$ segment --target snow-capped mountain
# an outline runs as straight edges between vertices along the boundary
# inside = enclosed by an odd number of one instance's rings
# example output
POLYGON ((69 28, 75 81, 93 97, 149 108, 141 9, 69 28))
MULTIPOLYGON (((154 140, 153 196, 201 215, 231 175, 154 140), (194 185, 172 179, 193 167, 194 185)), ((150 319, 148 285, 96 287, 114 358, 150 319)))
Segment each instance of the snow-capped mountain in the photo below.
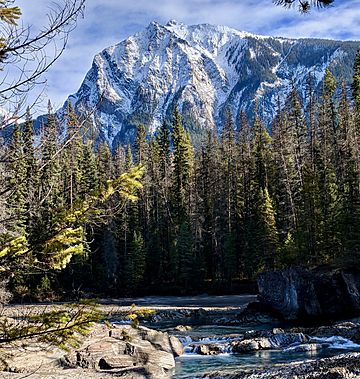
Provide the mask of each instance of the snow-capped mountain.
POLYGON ((255 98, 259 98, 260 110, 266 120, 270 120, 275 114, 278 96, 283 99, 291 89, 293 83, 298 86, 301 92, 305 91, 308 74, 313 73, 319 86, 328 66, 338 79, 351 80, 353 63, 359 43, 324 40, 279 38, 259 36, 225 27, 206 24, 188 26, 175 21, 171 21, 164 26, 153 21, 145 30, 134 35, 114 46, 107 48, 95 56, 92 66, 77 93, 69 97, 77 110, 94 110, 92 118, 101 139, 107 140, 111 147, 131 140, 138 125, 143 124, 153 133, 164 121, 170 119, 175 106, 179 106, 185 125, 195 133, 199 133, 204 129, 221 127, 222 116, 225 108, 229 106, 235 116, 244 108, 250 114, 255 98))

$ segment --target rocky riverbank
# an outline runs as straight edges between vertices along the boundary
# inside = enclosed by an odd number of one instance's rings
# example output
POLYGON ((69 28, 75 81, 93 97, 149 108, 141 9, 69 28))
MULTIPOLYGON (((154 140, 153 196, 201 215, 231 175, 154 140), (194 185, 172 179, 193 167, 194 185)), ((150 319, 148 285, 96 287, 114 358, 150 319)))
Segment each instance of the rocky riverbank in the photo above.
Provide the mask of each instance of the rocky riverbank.
POLYGON ((224 371, 220 372, 216 372, 199 376, 193 376, 193 378, 214 379, 291 379, 289 378, 298 379, 358 379, 360 376, 360 353, 347 353, 335 357, 316 360, 312 360, 301 362, 291 363, 272 368, 251 370, 246 371, 242 370, 229 372, 224 371))
MULTIPOLYGON (((204 307, 186 306, 152 305, 151 308, 158 309, 146 326, 135 329, 128 325, 122 324, 129 311, 128 307, 106 305, 106 309, 112 308, 111 325, 96 324, 89 335, 81 338, 80 346, 65 352, 55 347, 29 340, 2 348, 0 359, 0 378, 19 379, 26 377, 34 379, 73 379, 121 377, 131 379, 163 379, 172 377, 179 378, 250 378, 254 379, 289 378, 305 379, 316 378, 357 378, 360 349, 360 320, 341 322, 326 326, 298 327, 280 326, 271 313, 265 314, 262 304, 254 303, 244 310, 244 304, 238 307, 223 303, 218 307, 207 307, 203 302, 204 307), (233 370, 227 370, 225 364, 230 361, 233 370), (336 356, 346 351, 352 354, 343 354, 341 359, 336 356), (182 370, 189 362, 192 367, 182 370), (201 370, 195 366, 202 365, 201 370), (263 367, 261 371, 257 367, 263 367)), ((22 307, 9 307, 3 312, 11 317, 19 317, 26 310, 22 307)), ((25 308, 31 311, 41 312, 41 307, 25 308)))
POLYGON ((185 352, 201 355, 215 355, 229 353, 245 354, 265 350, 281 350, 285 352, 318 352, 322 350, 333 349, 357 349, 360 353, 360 324, 353 322, 345 322, 331 326, 312 328, 292 328, 288 329, 274 328, 271 330, 253 330, 247 331, 241 334, 234 334, 227 337, 187 338, 180 338, 185 346, 185 352))
POLYGON ((71 378, 92 378, 97 379, 118 376, 125 378, 133 378, 165 379, 170 377, 170 372, 175 366, 175 358, 183 353, 183 346, 177 338, 166 333, 143 327, 135 329, 128 325, 113 325, 110 329, 107 325, 96 324, 90 335, 83 339, 79 347, 66 353, 58 348, 32 341, 24 343, 13 344, 2 349, 1 359, 2 377, 15 379, 29 376, 34 379, 71 378))

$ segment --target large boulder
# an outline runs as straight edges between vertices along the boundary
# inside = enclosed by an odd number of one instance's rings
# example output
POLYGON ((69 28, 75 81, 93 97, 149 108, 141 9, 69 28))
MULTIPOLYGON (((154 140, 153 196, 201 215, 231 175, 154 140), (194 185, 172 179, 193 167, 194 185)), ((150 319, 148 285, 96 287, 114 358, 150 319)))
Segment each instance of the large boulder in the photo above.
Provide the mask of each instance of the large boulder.
POLYGON ((192 350, 192 352, 201 355, 215 355, 219 354, 223 352, 220 345, 215 344, 202 344, 198 345, 195 345, 192 350))
POLYGON ((141 328, 135 329, 128 326, 123 326, 119 327, 115 327, 109 331, 104 327, 92 335, 80 349, 73 351, 66 355, 61 361, 63 367, 73 368, 80 367, 84 369, 105 370, 111 370, 124 369, 128 367, 143 367, 147 365, 160 368, 166 371, 175 367, 174 356, 181 352, 177 349, 172 347, 177 344, 167 334, 146 328, 141 328), (176 354, 172 351, 176 349, 176 354))
POLYGON ((350 269, 309 269, 298 267, 281 270, 270 271, 263 273, 258 276, 259 299, 261 303, 278 312, 284 319, 291 320, 310 318, 331 318, 341 316, 348 316, 360 314, 360 270, 356 268, 350 269))
POLYGON ((258 337, 252 338, 246 338, 243 340, 231 342, 233 352, 241 353, 254 351, 261 350, 276 349, 283 348, 300 344, 308 343, 308 337, 302 333, 289 333, 273 331, 274 332, 263 332, 263 335, 258 337))
POLYGON ((152 329, 147 328, 142 326, 137 329, 132 328, 123 326, 122 328, 116 328, 111 330, 111 337, 118 339, 123 340, 125 335, 129 340, 136 339, 141 339, 150 342, 153 347, 159 350, 163 350, 164 351, 172 354, 176 357, 181 355, 184 353, 183 346, 179 340, 179 339, 174 336, 169 335, 168 333, 159 331, 152 329))

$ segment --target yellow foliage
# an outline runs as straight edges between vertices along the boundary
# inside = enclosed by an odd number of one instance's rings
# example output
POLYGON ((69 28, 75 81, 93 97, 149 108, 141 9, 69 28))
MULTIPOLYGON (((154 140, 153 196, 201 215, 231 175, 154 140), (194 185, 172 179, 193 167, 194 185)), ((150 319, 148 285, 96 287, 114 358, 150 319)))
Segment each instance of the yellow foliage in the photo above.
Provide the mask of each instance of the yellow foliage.
POLYGON ((25 236, 19 236, 15 237, 3 236, 5 240, 6 241, 2 241, 2 247, 0 247, 0 258, 3 258, 7 256, 11 256, 14 257, 25 254, 29 251, 28 246, 27 240, 25 236))
POLYGON ((70 227, 61 230, 54 237, 47 241, 44 247, 44 252, 45 260, 50 268, 57 270, 63 269, 67 266, 71 259, 73 255, 79 255, 83 254, 84 248, 84 241, 85 237, 84 228, 80 226, 74 229, 70 227))
POLYGON ((134 328, 138 328, 140 324, 140 319, 148 318, 149 317, 154 314, 155 314, 155 311, 147 308, 137 308, 135 304, 132 304, 130 312, 128 313, 127 317, 131 322, 131 326, 134 328))
MULTIPOLYGON (((58 213, 57 218, 57 227, 54 231, 52 237, 43 243, 42 249, 40 254, 41 258, 39 264, 43 264, 46 269, 61 270, 67 266, 74 255, 80 255, 84 254, 86 243, 86 226, 101 219, 106 215, 107 210, 106 206, 111 197, 117 193, 120 194, 121 201, 136 201, 137 197, 134 194, 136 190, 142 187, 140 180, 145 169, 141 166, 137 166, 113 180, 108 181, 106 188, 101 191, 92 193, 84 200, 79 200, 70 208, 58 213)), ((25 236, 12 237, 0 235, 0 258, 17 257, 29 252, 27 241, 25 236)), ((6 271, 10 268, 5 265, 0 261, 0 271, 6 271)))
POLYGON ((16 25, 17 24, 17 20, 19 19, 21 15, 21 11, 19 7, 15 6, 16 7, 8 7, 5 0, 1 0, 0 3, 0 19, 1 21, 12 25, 16 25))
POLYGON ((98 305, 93 301, 88 301, 78 304, 63 306, 62 309, 42 313, 38 315, 25 317, 13 324, 9 323, 8 318, 0 316, 0 339, 2 343, 10 343, 13 341, 27 339, 31 338, 41 342, 51 343, 67 351, 69 347, 78 347, 80 340, 80 336, 88 334, 91 330, 93 323, 101 321, 104 316, 102 312, 98 309, 98 305))

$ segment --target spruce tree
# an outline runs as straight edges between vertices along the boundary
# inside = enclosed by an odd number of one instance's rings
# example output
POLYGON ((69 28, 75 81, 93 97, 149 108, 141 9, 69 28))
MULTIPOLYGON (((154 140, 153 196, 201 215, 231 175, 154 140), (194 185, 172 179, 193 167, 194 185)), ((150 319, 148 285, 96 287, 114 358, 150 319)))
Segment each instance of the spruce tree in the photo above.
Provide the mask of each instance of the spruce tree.
POLYGON ((27 191, 28 189, 26 185, 27 173, 27 167, 24 152, 24 148, 20 126, 16 123, 13 130, 12 139, 9 146, 9 166, 11 191, 7 200, 9 210, 12 221, 13 220, 11 229, 24 236, 26 229, 28 217, 27 210, 27 191))
POLYGON ((63 171, 64 179, 64 188, 68 204, 73 205, 75 200, 81 191, 81 170, 80 166, 82 147, 82 134, 77 115, 76 114, 70 101, 67 104, 66 117, 67 136, 65 143, 66 148, 64 152, 65 167, 63 171))
MULTIPOLYGON (((287 241, 292 240, 296 232, 298 225, 298 210, 295 201, 295 194, 298 189, 294 184, 296 180, 296 171, 294 163, 293 146, 293 136, 291 128, 289 126, 287 113, 279 107, 278 113, 275 118, 272 125, 272 141, 274 161, 274 176, 275 182, 271 184, 274 195, 274 203, 276 210, 276 221, 279 232, 279 241, 282 245, 287 241)), ((297 252, 295 246, 291 246, 291 252, 286 249, 281 249, 282 253, 279 259, 285 261, 291 260, 297 252)))
POLYGON ((95 191, 99 189, 99 183, 96 158, 94 151, 94 147, 92 141, 89 140, 84 142, 82 146, 82 151, 80 157, 79 168, 81 172, 80 176, 81 180, 79 187, 79 192, 82 198, 84 198, 88 195, 95 191))
POLYGON ((38 212, 40 200, 39 195, 39 175, 37 157, 35 156, 33 123, 29 108, 27 108, 24 125, 22 130, 23 140, 23 149, 26 171, 26 176, 25 181, 27 190, 26 201, 27 226, 26 229, 30 239, 37 239, 36 220, 39 217, 38 212))
POLYGON ((336 216, 337 210, 338 192, 339 174, 337 173, 339 165, 339 152, 337 138, 337 122, 334 101, 336 86, 334 78, 330 71, 331 70, 327 70, 323 82, 323 88, 321 96, 321 111, 319 115, 319 150, 320 158, 317 163, 317 168, 319 175, 319 188, 320 200, 319 207, 320 219, 319 217, 318 249, 323 259, 333 259, 339 252, 339 236, 336 228, 338 221, 336 216))
POLYGON ((189 206, 191 186, 191 179, 193 164, 193 148, 191 142, 189 133, 186 132, 182 124, 181 116, 177 108, 174 114, 174 120, 172 137, 173 145, 173 163, 174 167, 173 172, 173 207, 178 225, 179 226, 189 218, 189 206))
POLYGON ((175 243, 176 253, 178 260, 178 265, 177 281, 179 285, 183 289, 187 289, 191 287, 194 276, 194 262, 195 264, 193 248, 192 236, 190 228, 187 222, 181 224, 175 243))
POLYGON ((146 262, 146 253, 145 244, 142 236, 140 232, 134 230, 129 247, 129 252, 127 257, 125 271, 126 278, 126 283, 129 289, 132 291, 136 290, 142 283, 144 279, 145 268, 146 262))
MULTIPOLYGON (((175 240, 178 238, 181 228, 184 224, 190 222, 190 215, 191 191, 193 168, 193 148, 191 142, 189 133, 184 129, 179 111, 176 108, 174 115, 174 120, 172 136, 173 148, 173 171, 172 194, 172 204, 173 216, 175 220, 175 240)), ((179 251, 174 245, 171 250, 171 268, 173 273, 177 275, 179 267, 179 263, 182 258, 178 255, 179 251)))
POLYGON ((223 220, 221 227, 222 229, 223 241, 222 245, 223 249, 222 257, 223 265, 223 270, 226 274, 227 279, 231 281, 232 277, 236 274, 237 270, 236 245, 235 241, 237 220, 236 212, 237 208, 237 180, 238 176, 237 153, 235 134, 235 129, 231 112, 227 109, 225 116, 226 117, 221 136, 221 155, 222 157, 220 171, 220 180, 221 190, 223 194, 222 202, 220 204, 221 219, 223 220))
MULTIPOLYGON (((353 81, 351 86, 352 92, 352 96, 354 101, 355 109, 354 109, 357 115, 359 115, 360 113, 360 47, 355 58, 354 66, 354 70, 353 81)), ((357 119, 358 123, 359 119, 357 119)), ((357 127, 360 128, 360 126, 357 127)))

